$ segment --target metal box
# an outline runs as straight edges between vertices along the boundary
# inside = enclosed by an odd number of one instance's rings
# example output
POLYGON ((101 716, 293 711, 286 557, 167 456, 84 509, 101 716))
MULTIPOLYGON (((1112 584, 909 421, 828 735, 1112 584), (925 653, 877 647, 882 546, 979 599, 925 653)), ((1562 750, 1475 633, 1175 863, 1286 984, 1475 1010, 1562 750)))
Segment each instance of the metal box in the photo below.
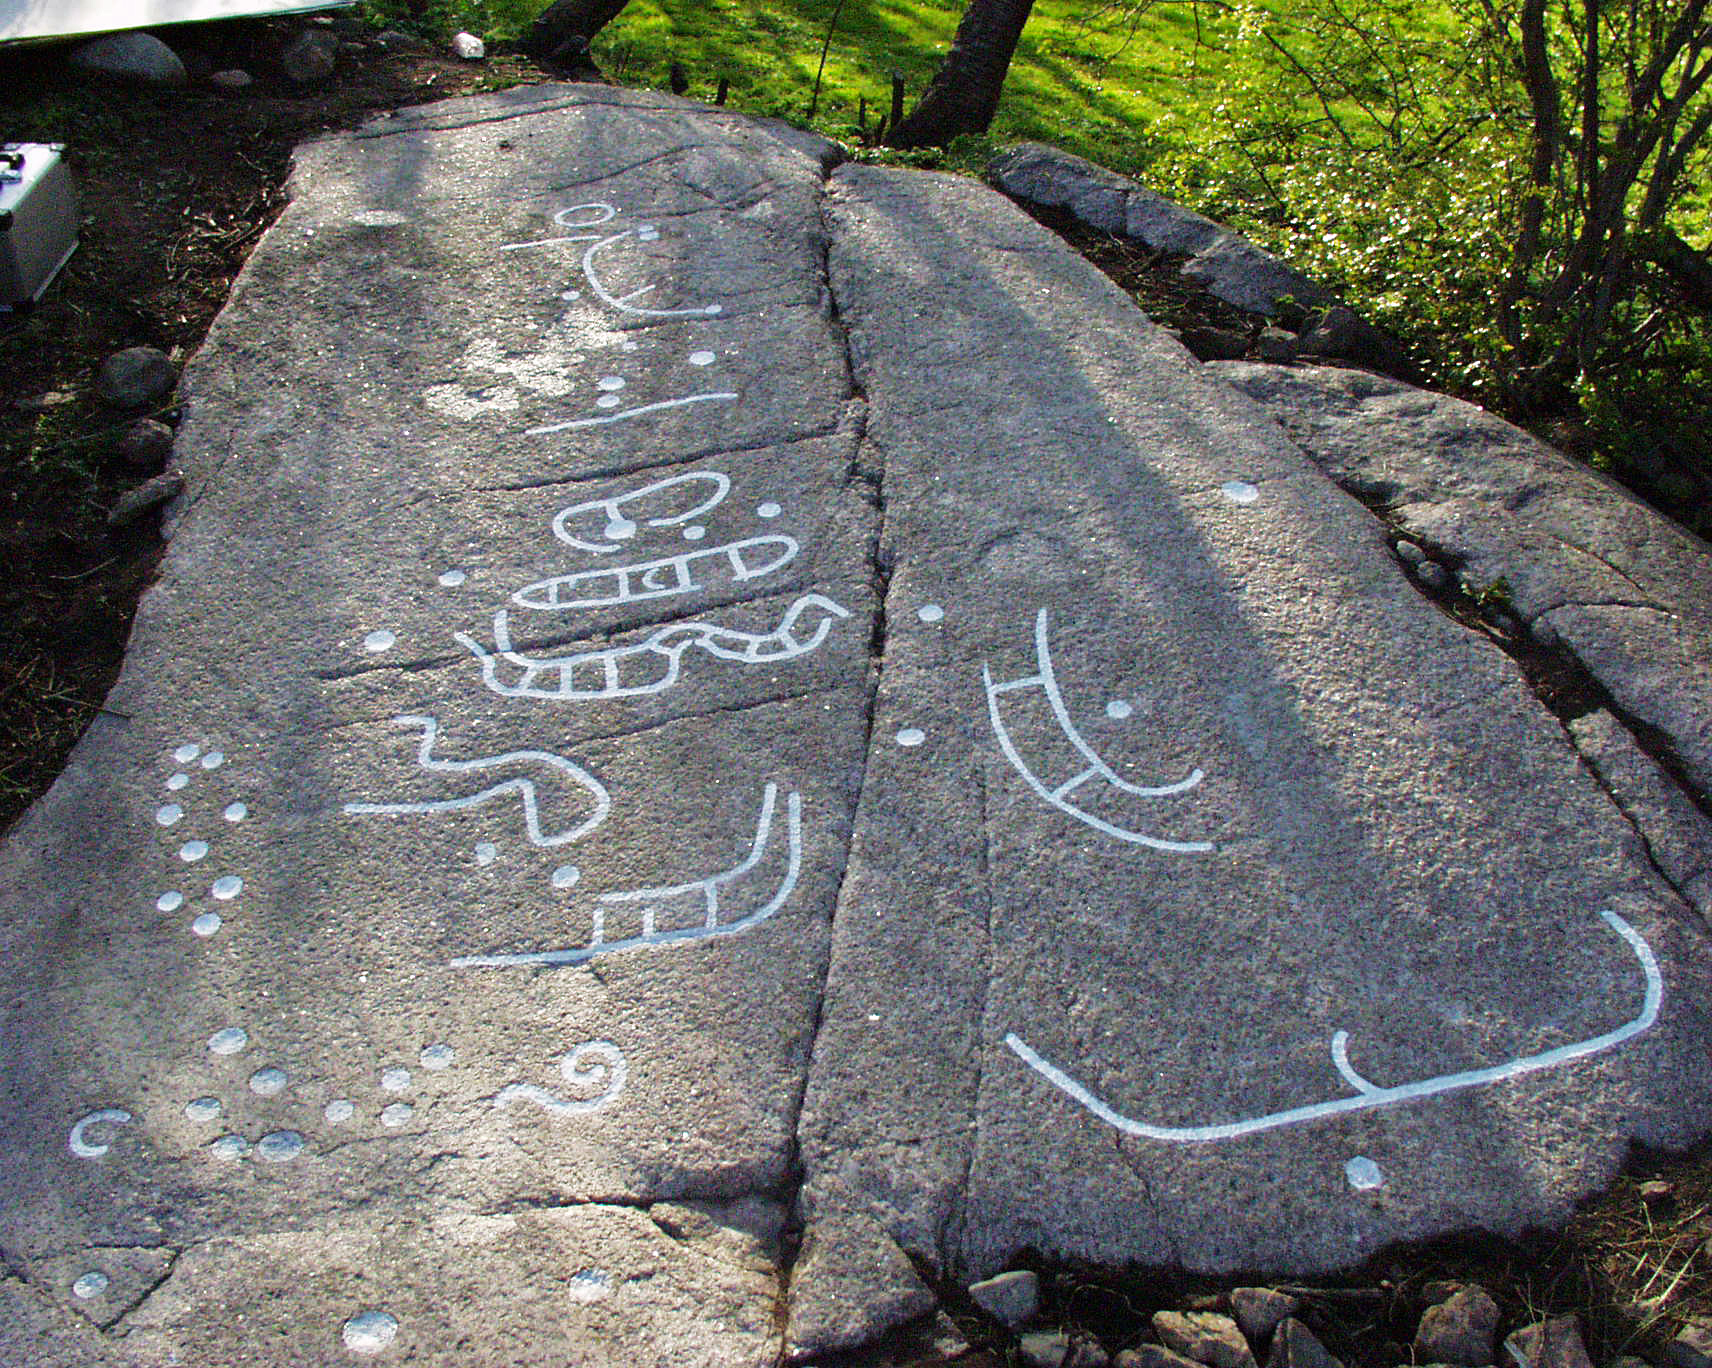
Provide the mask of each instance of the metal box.
POLYGON ((0 144, 0 309, 26 309, 36 302, 77 247, 79 220, 76 187, 59 145, 27 143, 0 144))

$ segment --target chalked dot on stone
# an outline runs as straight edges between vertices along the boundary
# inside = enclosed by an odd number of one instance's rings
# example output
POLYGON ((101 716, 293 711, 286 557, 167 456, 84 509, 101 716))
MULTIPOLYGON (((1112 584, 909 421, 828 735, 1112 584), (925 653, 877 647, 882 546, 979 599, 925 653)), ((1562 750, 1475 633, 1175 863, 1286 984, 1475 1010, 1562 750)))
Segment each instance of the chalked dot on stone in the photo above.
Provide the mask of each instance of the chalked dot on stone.
POLYGON ((247 805, 241 802, 234 802, 225 808, 222 815, 227 822, 236 824, 245 820, 248 815, 247 805))
POLYGON ((169 913, 177 910, 184 902, 184 895, 180 892, 175 890, 164 892, 158 896, 155 904, 158 910, 169 913))
POLYGON ((614 1282, 612 1275, 601 1270, 585 1269, 571 1276, 567 1282, 567 1292, 572 1300, 587 1304, 603 1299, 611 1292, 614 1282))
POLYGON ((576 302, 581 296, 579 291, 573 290, 562 291, 559 297, 566 302, 576 302))
POLYGON ((617 394, 603 394, 596 401, 596 407, 602 409, 612 409, 617 407, 622 401, 617 394))
POLYGON ((243 882, 240 877, 228 875, 222 877, 215 881, 211 888, 212 895, 216 900, 229 901, 237 897, 243 888, 243 882))
POLYGON ((177 772, 168 778, 166 782, 166 788, 171 791, 180 791, 189 784, 189 774, 182 772, 177 772))
POLYGON ((708 317, 717 316, 723 312, 723 306, 718 304, 715 304, 704 307, 703 312, 708 317))
POLYGON ((896 734, 896 741, 899 746, 907 748, 919 747, 925 740, 925 733, 919 728, 902 728, 896 734))
POLYGON ((1254 485, 1241 481, 1228 481, 1221 486, 1222 493, 1232 502, 1240 504, 1251 504, 1259 498, 1259 491, 1254 485))
POLYGON ((690 354, 688 358, 689 364, 699 367, 703 367, 712 364, 716 358, 715 353, 708 350, 698 350, 690 354))
POLYGON ((455 1057, 455 1050, 445 1043, 436 1043, 426 1047, 420 1052, 419 1061, 422 1067, 431 1071, 442 1071, 450 1067, 455 1057))
POLYGON ((453 588, 458 587, 465 583, 467 579, 466 572, 454 569, 443 572, 438 577, 438 582, 442 587, 453 588))
POLYGON ((354 1315, 343 1324, 342 1333, 344 1344, 354 1353, 367 1355, 378 1354, 392 1343, 398 1333, 398 1321, 385 1311, 370 1310, 354 1315))
POLYGON ((370 653, 378 653, 386 651, 396 644, 396 635, 390 631, 382 629, 368 633, 363 640, 363 647, 370 653))
POLYGON ((212 912, 207 912, 198 915, 191 924, 191 929, 194 934, 203 938, 211 937, 219 931, 223 925, 223 921, 219 914, 212 912))
POLYGON ((636 352, 639 348, 639 343, 628 339, 621 342, 621 350, 627 352, 636 352))
POLYGON ((194 760, 200 753, 201 747, 194 743, 186 743, 178 747, 173 753, 174 759, 181 764, 187 764, 194 760))
POLYGON ((1377 1163, 1365 1156, 1356 1156, 1348 1161, 1345 1166, 1346 1178, 1351 1188, 1358 1191, 1369 1191, 1377 1189, 1384 1184, 1384 1176, 1377 1163))
POLYGON ((400 1102, 391 1104, 384 1108, 381 1114, 381 1120, 385 1126, 395 1128, 400 1127, 408 1123, 413 1115, 413 1107, 407 1103, 400 1102))
POLYGON ((184 814, 182 807, 176 804, 166 804, 158 808, 154 818, 161 827, 169 827, 181 820, 184 814))
POLYGON ((633 520, 620 517, 616 517, 607 523, 602 534, 610 541, 621 541, 630 539, 636 534, 637 526, 633 520))
POLYGON ((491 865, 497 857, 497 847, 491 842, 481 842, 474 847, 474 857, 477 864, 481 866, 491 865))
POLYGON ((205 858, 209 851, 209 845, 203 840, 192 840, 183 844, 179 850, 179 856, 185 863, 195 863, 205 858))
POLYGON ((1113 699, 1105 705, 1106 716, 1114 720, 1123 720, 1133 715, 1133 707, 1128 701, 1121 699, 1113 699))
POLYGON ((249 1142, 242 1136, 234 1134, 227 1134, 214 1141, 208 1148, 218 1158, 225 1160, 237 1160, 249 1151, 249 1142))
POLYGON ((944 617, 944 610, 942 606, 934 603, 922 605, 917 611, 918 619, 924 623, 933 623, 941 621, 944 617))
POLYGON ((644 224, 637 227, 636 234, 639 240, 646 241, 656 240, 659 236, 658 230, 654 225, 644 224))
POLYGON ((301 1133, 293 1130, 280 1130, 263 1136, 257 1143, 256 1150, 259 1157, 270 1162, 285 1162, 297 1156, 304 1149, 305 1141, 301 1133))
POLYGON ((75 1297, 86 1300, 101 1296, 108 1288, 110 1284, 108 1276, 97 1270, 91 1270, 78 1277, 71 1286, 75 1297))
POLYGON ((248 1044, 247 1032, 242 1027, 228 1027, 217 1032, 209 1038, 208 1048, 213 1054, 227 1056, 235 1054, 243 1050, 248 1044))
POLYGON ((782 512, 782 506, 775 502, 767 501, 759 505, 756 510, 757 516, 763 519, 770 519, 777 518, 782 512))
POLYGON ((605 376, 598 380, 597 385, 600 390, 608 392, 616 392, 625 388, 627 384, 623 378, 616 376, 605 376))
POLYGON ((703 525, 691 525, 683 529, 683 536, 686 540, 697 541, 705 537, 707 530, 703 525))
POLYGON ((410 1085, 410 1073, 407 1069, 399 1068, 393 1068, 383 1072, 380 1079, 380 1085, 383 1090, 396 1093, 405 1091, 410 1085))
POLYGON ((343 1099, 336 1099, 327 1103, 323 1110, 323 1116, 328 1123, 336 1125, 341 1124, 351 1119, 355 1113, 355 1107, 350 1101, 343 1099))
POLYGON ((287 1076, 284 1071, 276 1067, 269 1066, 257 1070, 249 1077, 248 1084, 251 1091, 260 1096, 275 1096, 285 1089, 287 1081, 287 1076))
POLYGON ((191 1122, 205 1123, 218 1117, 221 1111, 221 1104, 218 1098, 211 1096, 204 1096, 192 1100, 185 1105, 184 1114, 191 1122))
POLYGON ((212 771, 222 766, 225 761, 225 755, 219 751, 211 751, 203 756, 200 762, 201 767, 205 770, 212 771))
POLYGON ((556 868, 551 875, 551 882, 555 888, 567 889, 575 885, 580 878, 580 869, 573 865, 567 864, 556 868))

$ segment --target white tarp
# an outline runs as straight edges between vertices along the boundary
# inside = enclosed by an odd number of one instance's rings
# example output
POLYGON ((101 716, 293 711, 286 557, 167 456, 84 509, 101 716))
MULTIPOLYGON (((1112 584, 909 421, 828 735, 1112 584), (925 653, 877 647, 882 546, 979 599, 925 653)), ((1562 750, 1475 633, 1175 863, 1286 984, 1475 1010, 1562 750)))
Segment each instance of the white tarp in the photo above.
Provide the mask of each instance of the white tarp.
POLYGON ((75 36, 190 22, 306 12, 347 7, 355 0, 0 0, 0 42, 75 36))

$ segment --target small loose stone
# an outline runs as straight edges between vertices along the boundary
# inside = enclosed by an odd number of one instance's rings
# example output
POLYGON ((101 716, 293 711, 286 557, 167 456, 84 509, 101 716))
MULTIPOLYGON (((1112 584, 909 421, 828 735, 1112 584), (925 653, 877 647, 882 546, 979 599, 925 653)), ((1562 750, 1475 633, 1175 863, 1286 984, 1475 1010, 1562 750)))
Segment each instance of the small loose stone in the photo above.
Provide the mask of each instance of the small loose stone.
POLYGON ((1014 1328, 1032 1319, 1039 1309, 1039 1286, 1037 1274, 1029 1270, 1011 1270, 971 1285, 968 1293, 980 1308, 1007 1326, 1014 1328))

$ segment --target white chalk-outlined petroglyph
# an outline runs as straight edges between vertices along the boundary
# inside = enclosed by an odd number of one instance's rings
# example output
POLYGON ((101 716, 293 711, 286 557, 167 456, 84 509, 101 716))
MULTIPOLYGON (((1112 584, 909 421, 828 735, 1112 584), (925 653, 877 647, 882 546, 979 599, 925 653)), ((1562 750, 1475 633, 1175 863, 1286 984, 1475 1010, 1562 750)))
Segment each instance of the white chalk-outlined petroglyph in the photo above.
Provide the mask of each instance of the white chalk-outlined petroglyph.
POLYGON ((1626 942, 1640 964, 1645 986, 1640 1013, 1620 1027, 1590 1038, 1501 1064, 1387 1087, 1374 1084, 1355 1071, 1348 1058, 1348 1032, 1340 1030, 1333 1034, 1330 1048, 1334 1066, 1356 1095, 1230 1122, 1184 1127, 1165 1126, 1139 1121, 1122 1114, 1032 1048, 1015 1032, 1005 1035, 1005 1045, 1027 1065, 1104 1122, 1130 1135, 1172 1143, 1201 1143, 1221 1141, 1349 1113, 1395 1105, 1455 1091, 1498 1083, 1527 1074, 1554 1068, 1613 1049, 1649 1029, 1658 1019, 1663 994, 1662 975, 1650 946, 1628 922, 1608 909, 1598 915, 1626 942))
POLYGON ((427 771, 450 774, 472 774, 504 766, 527 767, 539 773, 543 780, 559 774, 571 785, 582 790, 593 803, 593 810, 579 822, 548 832, 542 827, 537 780, 516 776, 466 796, 443 800, 384 803, 345 803, 342 810, 352 815, 397 815, 442 813, 469 809, 515 793, 520 800, 529 839, 536 847, 555 847, 579 840, 604 823, 612 804, 607 789, 583 767, 555 753, 537 750, 510 751, 469 761, 440 760, 432 755, 439 735, 438 722, 433 716, 406 715, 392 718, 394 725, 423 731, 416 762, 427 771))
POLYGON ((686 883, 599 894, 592 915, 592 932, 586 944, 558 950, 458 957, 450 962, 453 967, 464 968, 579 964, 609 952, 684 943, 739 934, 770 918, 784 906, 795 889, 802 868, 801 795, 793 790, 786 799, 786 866, 779 881, 767 901, 732 916, 721 908, 722 892, 762 864, 770 845, 777 799, 777 786, 770 781, 765 788, 751 849, 741 861, 724 872, 686 883), (639 932, 608 939, 607 919, 633 910, 638 916, 639 932), (663 919, 673 919, 675 924, 662 926, 663 919))
POLYGON ((815 651, 827 638, 835 621, 850 617, 850 611, 821 594, 807 594, 792 602, 777 628, 767 633, 753 633, 701 621, 666 624, 641 642, 552 657, 527 656, 512 649, 507 612, 501 610, 494 619, 495 648, 492 652, 463 632, 454 637, 480 660, 484 685, 491 691, 505 697, 527 697, 559 702, 576 702, 644 696, 667 691, 679 682, 683 655, 693 647, 716 659, 748 665, 781 663, 815 651), (509 685, 498 677, 502 661, 519 672, 509 685), (799 637, 797 630, 805 617, 813 615, 812 629, 799 637))
POLYGON ((69 1131, 68 1148, 74 1156, 85 1159, 96 1159, 108 1153, 111 1144, 93 1142, 86 1137, 86 1130, 95 1125, 121 1126, 130 1124, 134 1119, 131 1113, 120 1108, 104 1108, 85 1115, 73 1124, 69 1131))
POLYGON ((513 604, 538 611, 602 608, 672 596, 718 586, 711 576, 706 584, 697 582, 696 571, 729 571, 730 583, 743 583, 769 575, 789 564, 801 550, 798 542, 790 536, 767 535, 645 562, 586 570, 537 581, 511 594, 513 604))
POLYGON ((542 436, 575 429, 602 426, 632 419, 654 413, 707 402, 735 402, 740 396, 734 391, 711 391, 692 395, 648 403, 597 416, 562 421, 525 429, 526 436, 542 436))
POLYGON ((1159 786, 1134 785, 1121 777, 1093 750, 1074 725, 1055 676, 1049 643, 1047 609, 1037 612, 1035 627, 1037 668, 1034 673, 996 684, 989 667, 983 662, 982 673, 991 728, 1007 760, 1043 801, 1081 822, 1118 840, 1177 853, 1199 853, 1214 850, 1212 842, 1167 840, 1115 825, 1071 803, 1069 795, 1095 778, 1121 792, 1143 798, 1159 798, 1184 793, 1200 783, 1204 774, 1198 767, 1182 780, 1159 786), (1042 780, 1022 757, 1004 721, 999 701, 1002 694, 1037 689, 1044 697, 1065 740, 1086 764, 1069 778, 1052 787, 1042 780))
POLYGON ((628 1078, 628 1066, 622 1051, 609 1040, 593 1040, 584 1043, 563 1056, 559 1062, 560 1071, 573 1089, 582 1094, 597 1088, 592 1094, 566 1100, 537 1085, 520 1082, 508 1083, 493 1099, 494 1106, 503 1109, 515 1102, 524 1101, 532 1103, 555 1115, 568 1116, 588 1114, 609 1106, 622 1093, 628 1078))
MULTIPOLYGON (((597 257, 626 241, 647 242, 659 239, 659 230, 651 224, 643 223, 616 233, 583 232, 503 245, 501 251, 519 251, 543 249, 576 242, 590 243, 581 256, 581 270, 591 292, 604 304, 623 313, 650 318, 708 318, 720 315, 724 309, 720 304, 671 309, 659 309, 636 305, 634 301, 655 291, 656 285, 649 284, 620 296, 613 296, 597 269, 597 257)), ((602 202, 590 202, 567 207, 557 212, 552 220, 560 227, 574 229, 604 228, 620 213, 616 206, 602 202)))
POLYGON ((592 554, 605 555, 619 551, 624 543, 634 538, 642 527, 661 528, 687 525, 718 507, 728 495, 731 485, 730 477, 719 471, 695 471, 668 477, 613 497, 585 501, 559 510, 552 522, 553 535, 564 544, 592 554), (681 511, 638 519, 628 516, 626 510, 633 505, 643 505, 639 512, 660 503, 672 508, 677 500, 660 498, 669 492, 682 495, 699 487, 710 488, 711 492, 681 511), (591 541, 578 536, 573 529, 576 523, 592 514, 604 515, 600 528, 601 541, 591 541))

